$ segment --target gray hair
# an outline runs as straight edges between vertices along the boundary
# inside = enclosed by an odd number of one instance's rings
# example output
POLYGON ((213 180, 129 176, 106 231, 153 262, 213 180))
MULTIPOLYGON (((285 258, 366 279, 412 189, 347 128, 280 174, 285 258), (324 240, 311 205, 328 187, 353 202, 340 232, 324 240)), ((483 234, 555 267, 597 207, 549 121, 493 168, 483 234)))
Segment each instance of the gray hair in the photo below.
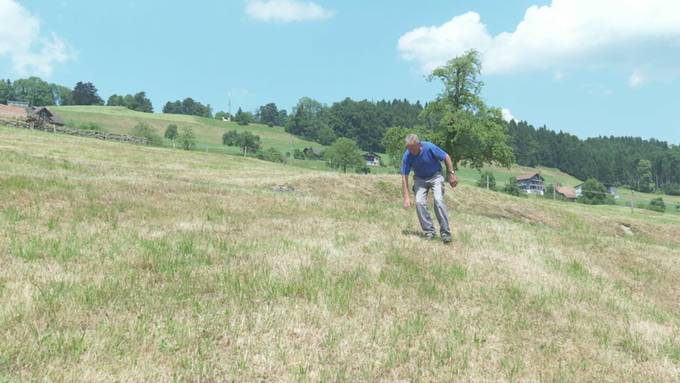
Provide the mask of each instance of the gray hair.
POLYGON ((409 134, 405 139, 406 144, 409 145, 421 143, 417 135, 415 134, 409 134))

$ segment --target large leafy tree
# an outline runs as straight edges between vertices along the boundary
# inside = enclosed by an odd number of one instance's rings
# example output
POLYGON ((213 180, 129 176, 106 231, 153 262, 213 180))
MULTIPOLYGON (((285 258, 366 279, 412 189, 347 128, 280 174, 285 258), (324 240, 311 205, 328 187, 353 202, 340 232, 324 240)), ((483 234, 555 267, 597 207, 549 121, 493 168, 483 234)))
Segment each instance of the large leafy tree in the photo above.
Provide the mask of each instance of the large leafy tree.
POLYGON ((269 125, 270 126, 280 126, 281 124, 279 111, 275 103, 269 103, 259 107, 257 111, 257 119, 260 123, 269 125))
POLYGON ((53 90, 50 84, 43 80, 37 77, 28 77, 30 78, 16 80, 12 85, 13 87, 13 97, 18 101, 28 102, 32 106, 47 106, 55 104, 53 90))
POLYGON ((440 80, 445 87, 439 97, 427 106, 423 113, 423 119, 428 122, 428 127, 434 134, 433 139, 447 150, 455 166, 459 164, 467 165, 480 169, 486 164, 496 163, 505 166, 511 165, 513 161, 513 153, 500 109, 486 106, 480 96, 483 83, 479 78, 481 71, 481 62, 476 51, 472 50, 462 56, 451 60, 445 65, 434 70, 428 80, 440 80))
POLYGON ((14 99, 15 98, 14 93, 14 89, 10 80, 9 79, 5 80, 0 79, 0 103, 5 104, 10 100, 14 99))
POLYGON ((325 152, 324 156, 329 166, 335 169, 340 169, 345 172, 349 169, 361 167, 364 163, 361 151, 356 142, 348 138, 338 138, 325 152))
POLYGON ((103 105, 103 100, 99 97, 97 88, 93 84, 89 82, 84 83, 79 81, 75 86, 72 92, 71 97, 72 101, 74 105, 103 105))

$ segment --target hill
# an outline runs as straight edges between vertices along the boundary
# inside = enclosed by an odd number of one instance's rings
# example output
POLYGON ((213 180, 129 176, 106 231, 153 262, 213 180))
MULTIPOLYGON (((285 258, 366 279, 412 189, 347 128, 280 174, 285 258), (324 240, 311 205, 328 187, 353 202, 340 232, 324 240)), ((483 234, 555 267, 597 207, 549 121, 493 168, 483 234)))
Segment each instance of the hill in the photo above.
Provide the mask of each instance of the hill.
MULTIPOLYGON (((180 127, 191 127, 196 133, 200 151, 206 149, 211 152, 220 152, 228 154, 238 154, 238 149, 222 146, 222 136, 227 130, 249 131, 260 136, 264 147, 273 147, 284 153, 307 147, 324 148, 322 145, 301 139, 284 131, 283 127, 269 127, 265 125, 253 124, 246 126, 241 126, 235 123, 200 117, 182 115, 135 112, 123 107, 91 106, 63 106, 61 107, 51 107, 62 116, 69 125, 78 126, 88 123, 95 123, 110 133, 128 134, 135 125, 140 122, 146 122, 162 135, 168 124, 176 124, 180 127)), ((486 169, 494 173, 500 184, 505 183, 509 177, 532 171, 540 171, 549 183, 556 182, 573 186, 581 182, 577 179, 555 169, 545 168, 533 168, 518 166, 514 166, 510 169, 491 167, 486 169)), ((321 170, 327 168, 323 162, 317 161, 292 160, 291 163, 296 166, 321 170)), ((462 181, 472 184, 479 178, 479 173, 473 169, 461 168, 460 177, 462 181)), ((373 173, 394 173, 395 169, 391 167, 373 168, 373 173)), ((383 159, 387 160, 387 156, 383 155, 383 159)))
POLYGON ((452 213, 455 244, 447 246, 417 238, 415 213, 401 210, 398 177, 386 175, 341 175, 211 153, 175 151, 0 127, 0 381, 167 381, 172 380, 235 381, 449 381, 453 380, 592 381, 674 381, 680 379, 680 258, 679 217, 612 206, 596 207, 506 196, 466 185, 446 194, 452 213), (275 184, 290 185, 294 192, 274 193, 275 184))

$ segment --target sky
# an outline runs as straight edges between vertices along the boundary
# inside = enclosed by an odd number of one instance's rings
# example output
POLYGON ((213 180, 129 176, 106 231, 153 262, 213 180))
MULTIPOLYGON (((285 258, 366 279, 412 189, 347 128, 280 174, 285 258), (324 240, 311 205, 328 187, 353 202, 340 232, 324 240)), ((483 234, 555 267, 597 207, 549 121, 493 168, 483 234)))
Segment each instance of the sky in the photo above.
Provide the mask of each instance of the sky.
POLYGON ((71 87, 78 81, 94 82, 102 97, 146 91, 158 112, 166 102, 189 97, 212 105, 214 111, 236 109, 252 110, 270 101, 289 111, 300 97, 308 96, 330 105, 347 97, 372 100, 402 98, 426 102, 435 98, 442 86, 424 80, 429 71, 472 48, 480 52, 482 60, 483 98, 491 105, 504 109, 504 116, 584 137, 603 135, 654 137, 680 145, 680 0, 435 0, 422 1, 372 0, 202 0, 184 1, 0 0, 0 78, 14 79, 33 75, 71 87))

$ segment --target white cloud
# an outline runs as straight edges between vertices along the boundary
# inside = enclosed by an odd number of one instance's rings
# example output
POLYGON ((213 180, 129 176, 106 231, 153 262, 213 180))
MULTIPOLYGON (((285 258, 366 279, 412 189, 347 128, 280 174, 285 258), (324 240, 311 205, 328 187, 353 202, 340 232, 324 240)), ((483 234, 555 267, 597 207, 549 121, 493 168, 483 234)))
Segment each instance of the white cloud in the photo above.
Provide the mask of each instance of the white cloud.
POLYGON ((311 1, 307 2, 296 0, 249 0, 246 6, 246 13, 252 18, 256 20, 268 22, 274 21, 283 22, 292 22, 320 20, 330 18, 334 13, 311 1))
POLYGON ((680 0, 553 0, 550 5, 529 7, 524 16, 513 32, 505 32, 492 36, 481 21, 479 14, 470 12, 454 17, 443 25, 417 28, 405 34, 399 39, 398 48, 403 58, 417 63, 423 71, 427 72, 470 49, 477 49, 482 55, 484 73, 504 73, 539 70, 558 71, 560 78, 564 76, 563 70, 567 68, 583 67, 592 68, 618 68, 630 71, 638 67, 652 64, 664 71, 678 73, 674 70, 680 39, 680 0))
POLYGON ((43 37, 41 30, 40 20, 14 0, 0 0, 0 58, 7 57, 12 61, 14 70, 20 75, 36 75, 50 77, 56 65, 65 63, 75 58, 75 53, 69 45, 55 34, 43 37))
POLYGON ((516 120, 514 116, 512 114, 509 108, 502 108, 501 111, 503 120, 509 122, 513 120, 516 120))

